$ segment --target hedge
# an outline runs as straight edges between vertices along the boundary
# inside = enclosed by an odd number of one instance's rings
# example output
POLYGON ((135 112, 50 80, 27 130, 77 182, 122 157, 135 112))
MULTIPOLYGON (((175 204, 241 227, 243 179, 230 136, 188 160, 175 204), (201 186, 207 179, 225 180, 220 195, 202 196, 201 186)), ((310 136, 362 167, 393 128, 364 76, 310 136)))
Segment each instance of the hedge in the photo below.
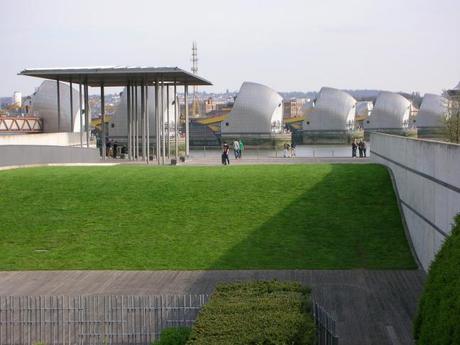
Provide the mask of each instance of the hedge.
POLYGON ((443 345, 460 344, 460 213, 456 218, 456 224, 452 231, 451 235, 447 238, 430 267, 427 279, 421 299, 419 303, 417 314, 414 325, 414 337, 417 345, 443 345))
POLYGON ((281 282, 275 281, 261 281, 241 283, 222 284, 218 285, 210 300, 200 312, 194 325, 187 345, 226 345, 261 344, 268 345, 273 344, 310 345, 314 344, 315 327, 311 313, 310 290, 295 282, 281 282))
POLYGON ((160 339, 152 343, 152 345, 185 345, 190 335, 191 329, 187 327, 176 327, 172 328, 166 328, 161 331, 160 339))

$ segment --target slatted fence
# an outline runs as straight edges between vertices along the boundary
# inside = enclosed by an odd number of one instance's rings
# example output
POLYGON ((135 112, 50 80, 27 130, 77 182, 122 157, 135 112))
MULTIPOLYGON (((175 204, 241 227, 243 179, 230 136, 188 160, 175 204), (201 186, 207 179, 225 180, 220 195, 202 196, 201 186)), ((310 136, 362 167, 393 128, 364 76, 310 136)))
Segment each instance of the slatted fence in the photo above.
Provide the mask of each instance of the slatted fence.
POLYGON ((316 341, 317 345, 339 345, 339 339, 336 333, 336 323, 334 319, 317 303, 313 301, 313 315, 315 320, 316 330, 316 341))
POLYGON ((197 316, 200 309, 208 300, 208 295, 177 295, 173 296, 20 296, 6 296, 0 297, 0 345, 32 345, 40 343, 48 345, 58 345, 147 344, 158 338, 162 329, 177 326, 191 326, 197 316))

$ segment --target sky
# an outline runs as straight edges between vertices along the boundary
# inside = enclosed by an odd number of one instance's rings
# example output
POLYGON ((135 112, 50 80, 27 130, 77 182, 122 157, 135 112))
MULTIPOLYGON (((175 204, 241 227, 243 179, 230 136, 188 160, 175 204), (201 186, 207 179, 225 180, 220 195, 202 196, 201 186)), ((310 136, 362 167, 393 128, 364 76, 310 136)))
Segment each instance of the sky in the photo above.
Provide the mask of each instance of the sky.
POLYGON ((23 69, 39 67, 102 66, 118 65, 143 66, 176 66, 190 71, 192 40, 198 43, 199 75, 213 82, 214 86, 201 88, 209 92, 219 92, 238 89, 245 80, 265 84, 279 91, 318 91, 323 85, 345 89, 379 89, 395 91, 440 93, 444 89, 454 87, 460 80, 460 0, 346 0, 289 0, 279 1, 233 0, 229 1, 207 0, 182 1, 174 0, 109 0, 0 0, 0 96, 10 96, 16 89, 28 96, 42 83, 40 79, 16 75, 23 69))

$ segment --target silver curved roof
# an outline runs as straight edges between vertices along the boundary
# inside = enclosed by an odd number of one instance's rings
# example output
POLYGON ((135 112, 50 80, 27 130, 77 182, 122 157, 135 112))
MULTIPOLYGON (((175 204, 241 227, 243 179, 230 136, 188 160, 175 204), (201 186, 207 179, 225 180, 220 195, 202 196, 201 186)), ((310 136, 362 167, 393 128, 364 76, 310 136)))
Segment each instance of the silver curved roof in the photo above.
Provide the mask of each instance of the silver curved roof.
MULTIPOLYGON (((58 130, 57 92, 57 85, 56 81, 44 80, 36 92, 32 95, 31 104, 31 112, 43 119, 43 130, 45 133, 58 132, 71 132, 70 111, 70 86, 61 82, 59 83, 60 95, 60 110, 61 115, 60 126, 60 130, 58 130)), ((74 132, 80 132, 79 92, 72 87, 73 101, 74 132)))
MULTIPOLYGON (((128 130, 127 117, 127 95, 126 88, 124 88, 120 98, 120 101, 114 112, 109 128, 109 137, 127 137, 128 130)), ((155 123, 155 91, 154 87, 149 87, 148 92, 148 102, 149 124, 150 137, 155 137, 156 124, 155 123)), ((174 125, 174 105, 173 103, 174 99, 172 89, 170 87, 169 98, 170 96, 169 105, 170 124, 174 125)), ((141 87, 137 87, 137 102, 139 117, 139 132, 141 129, 140 123, 141 101, 141 87)), ((167 118, 167 112, 166 95, 167 97, 166 87, 164 87, 163 96, 164 94, 163 111, 165 122, 167 118)))
POLYGON ((443 127, 443 118, 446 112, 447 100, 443 97, 439 95, 433 94, 425 94, 422 101, 421 106, 416 117, 416 127, 443 127))
POLYGON ((321 89, 314 108, 309 117, 309 121, 305 122, 303 126, 304 130, 346 130, 354 124, 356 100, 352 96, 345 92, 340 90, 328 87, 323 87, 321 89))
POLYGON ((277 132, 282 129, 282 119, 283 115, 282 98, 277 92, 267 86, 252 82, 244 82, 241 87, 238 94, 233 107, 227 119, 222 122, 221 131, 223 134, 256 133, 268 133, 277 132))
POLYGON ((401 129, 407 127, 409 123, 411 104, 409 100, 399 94, 384 91, 379 93, 374 107, 370 117, 364 122, 364 128, 369 129, 401 129))

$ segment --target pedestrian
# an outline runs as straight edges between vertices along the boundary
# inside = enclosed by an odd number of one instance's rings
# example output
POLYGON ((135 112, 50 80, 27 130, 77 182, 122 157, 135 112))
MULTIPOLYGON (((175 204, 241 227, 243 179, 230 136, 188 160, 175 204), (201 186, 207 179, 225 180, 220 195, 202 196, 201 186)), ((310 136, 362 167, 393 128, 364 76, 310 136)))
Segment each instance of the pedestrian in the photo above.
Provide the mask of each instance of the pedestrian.
POLYGON ((286 158, 288 157, 288 144, 286 143, 284 143, 283 148, 283 157, 286 158))
POLYGON ((242 154, 244 150, 244 144, 241 138, 239 140, 239 156, 240 160, 242 158, 242 154))
POLYGON ((296 156, 296 147, 295 143, 292 143, 291 148, 291 158, 297 157, 296 156))
POLYGON ((117 154, 118 144, 116 140, 113 145, 113 158, 117 158, 117 154))
POLYGON ((353 139, 352 144, 352 158, 356 158, 356 154, 357 146, 356 141, 357 140, 353 139))
POLYGON ((367 157, 367 147, 365 141, 362 141, 362 145, 363 155, 365 157, 367 157))
POLYGON ((362 141, 361 139, 358 143, 358 145, 359 157, 362 158, 363 156, 363 150, 362 141))
POLYGON ((230 164, 229 157, 229 145, 225 143, 224 144, 222 156, 222 164, 224 165, 228 165, 230 164))
POLYGON ((239 152, 240 148, 239 146, 239 142, 236 138, 233 143, 233 147, 235 159, 238 159, 239 157, 239 152))

